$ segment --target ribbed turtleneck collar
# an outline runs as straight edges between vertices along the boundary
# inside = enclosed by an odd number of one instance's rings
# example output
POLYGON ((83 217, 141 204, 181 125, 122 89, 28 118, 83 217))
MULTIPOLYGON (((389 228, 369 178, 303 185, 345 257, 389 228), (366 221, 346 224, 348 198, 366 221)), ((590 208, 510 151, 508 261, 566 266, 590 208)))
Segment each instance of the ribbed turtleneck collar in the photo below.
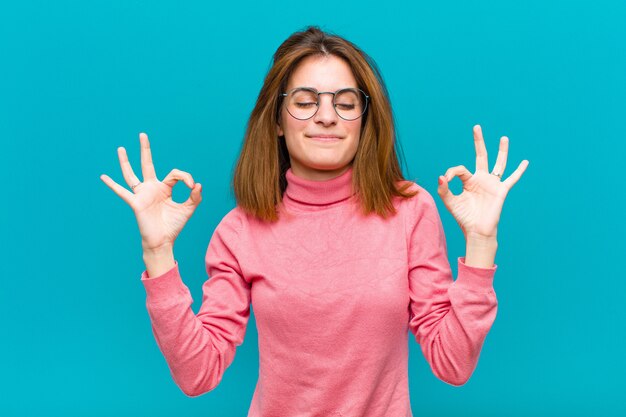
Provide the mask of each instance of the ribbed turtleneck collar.
POLYGON ((328 205, 347 199, 353 195, 352 182, 352 166, 350 166, 347 171, 336 177, 329 180, 315 181, 301 178, 295 175, 290 168, 286 171, 287 187, 285 191, 285 197, 303 204, 319 206, 328 205))

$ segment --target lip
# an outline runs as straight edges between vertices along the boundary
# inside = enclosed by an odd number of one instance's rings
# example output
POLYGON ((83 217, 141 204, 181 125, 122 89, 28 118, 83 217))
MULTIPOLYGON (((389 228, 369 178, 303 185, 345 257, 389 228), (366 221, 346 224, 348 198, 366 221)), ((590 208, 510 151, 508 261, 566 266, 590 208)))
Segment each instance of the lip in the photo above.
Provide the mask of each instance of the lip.
POLYGON ((321 134, 323 135, 307 135, 305 136, 309 138, 315 140, 327 142, 338 141, 342 139, 342 137, 335 135, 321 134))

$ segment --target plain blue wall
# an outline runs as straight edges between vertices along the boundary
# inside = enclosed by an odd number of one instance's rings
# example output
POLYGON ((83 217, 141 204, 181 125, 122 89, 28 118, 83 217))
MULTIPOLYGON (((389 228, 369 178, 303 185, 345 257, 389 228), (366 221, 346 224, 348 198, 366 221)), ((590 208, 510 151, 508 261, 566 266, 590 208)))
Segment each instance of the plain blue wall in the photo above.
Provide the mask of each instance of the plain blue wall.
MULTIPOLYGON (((531 162, 525 175, 508 196, 500 222, 495 287, 499 301, 499 313, 482 351, 477 370, 466 385, 457 389, 434 378, 415 341, 410 342, 410 386, 414 415, 473 416, 617 415, 626 411, 623 399, 626 278, 619 260, 625 254, 622 186, 626 107, 626 7, 623 1, 427 2, 274 2, 262 4, 145 1, 3 2, 0 8, 0 129, 3 196, 1 205, 2 261, 0 301, 2 377, 0 415, 245 416, 259 371, 255 322, 250 320, 247 337, 217 389, 196 399, 187 398, 174 383, 151 332, 140 275, 144 268, 138 229, 131 209, 98 179, 104 172, 123 185, 115 148, 125 146, 136 172, 140 173, 138 132, 148 132, 158 175, 162 179, 173 167, 188 171, 203 185, 204 200, 177 240, 175 254, 198 311, 205 274, 203 258, 214 227, 234 204, 229 188, 233 164, 238 153, 246 123, 275 49, 291 33, 313 23, 342 35, 359 45, 377 61, 390 91, 406 161, 405 173, 435 195, 444 222, 453 269, 464 250, 463 234, 436 195, 437 176, 458 163, 474 170, 473 124, 482 124, 492 167, 501 135, 511 138, 507 176, 525 158, 531 162)), ((175 188, 175 199, 182 202, 189 193, 183 184, 175 188)))

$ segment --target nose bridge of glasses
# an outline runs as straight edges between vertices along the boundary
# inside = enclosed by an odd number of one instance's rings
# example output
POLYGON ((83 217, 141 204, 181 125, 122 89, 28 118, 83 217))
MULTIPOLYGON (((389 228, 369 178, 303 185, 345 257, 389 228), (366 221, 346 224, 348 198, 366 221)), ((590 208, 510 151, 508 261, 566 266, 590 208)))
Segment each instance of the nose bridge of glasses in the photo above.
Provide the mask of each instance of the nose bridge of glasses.
POLYGON ((330 108, 332 112, 332 114, 338 114, 336 113, 335 102, 335 92, 327 91, 319 92, 317 93, 318 97, 317 102, 317 108, 315 113, 318 115, 320 114, 320 110, 322 107, 323 102, 322 97, 322 95, 326 94, 332 96, 327 100, 329 100, 330 108))
POLYGON ((332 96, 328 99, 330 99, 330 103, 334 105, 335 98, 336 96, 336 92, 327 91, 323 92, 318 92, 318 106, 321 105, 322 100, 321 96, 325 94, 330 95, 332 96))

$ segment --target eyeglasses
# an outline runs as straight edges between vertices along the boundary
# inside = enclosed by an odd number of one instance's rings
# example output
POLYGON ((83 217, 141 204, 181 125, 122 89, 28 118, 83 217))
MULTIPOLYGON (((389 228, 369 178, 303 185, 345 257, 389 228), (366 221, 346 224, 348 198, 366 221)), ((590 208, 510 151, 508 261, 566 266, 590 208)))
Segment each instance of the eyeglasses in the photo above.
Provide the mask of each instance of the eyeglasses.
POLYGON ((286 109, 291 116, 299 120, 306 120, 311 118, 318 112, 320 105, 319 95, 324 94, 333 94, 333 107, 338 116, 343 119, 349 121, 358 119, 364 114, 367 108, 369 97, 361 90, 357 88, 347 88, 338 90, 334 92, 318 92, 315 88, 298 87, 280 95, 285 99, 286 109))

